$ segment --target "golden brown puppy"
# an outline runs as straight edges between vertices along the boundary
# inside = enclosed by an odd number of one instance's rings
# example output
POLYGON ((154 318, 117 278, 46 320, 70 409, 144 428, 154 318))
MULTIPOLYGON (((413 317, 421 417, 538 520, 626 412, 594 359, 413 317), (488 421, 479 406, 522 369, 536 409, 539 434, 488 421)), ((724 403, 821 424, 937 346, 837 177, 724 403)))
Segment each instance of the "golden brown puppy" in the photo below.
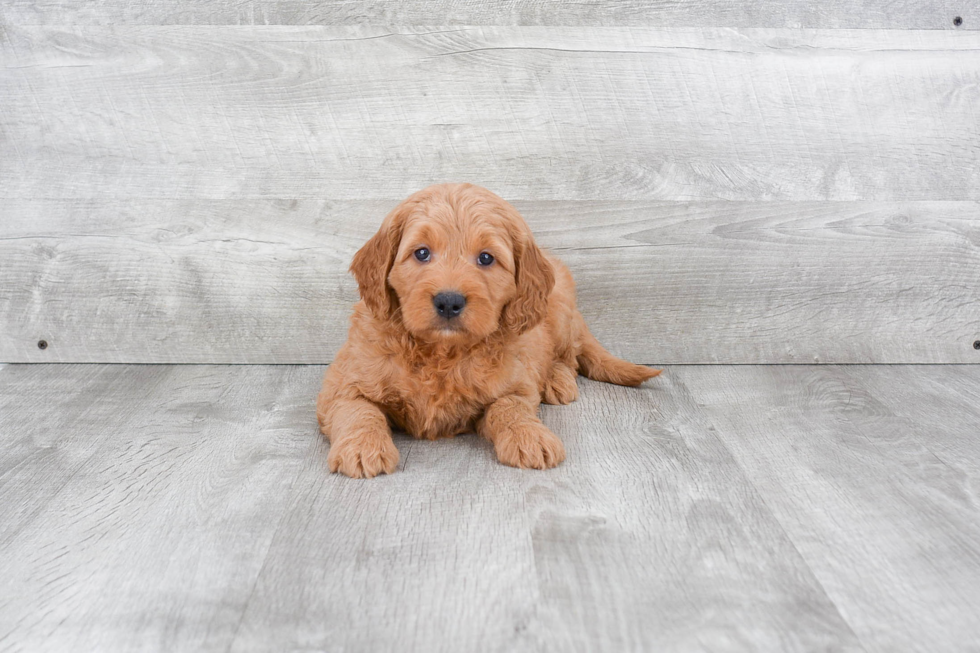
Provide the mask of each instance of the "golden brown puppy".
POLYGON ((379 231, 355 255, 351 267, 363 299, 355 305, 347 341, 327 370, 316 406, 320 429, 330 440, 329 469, 359 478, 394 472, 400 457, 391 436, 392 423, 417 438, 436 439, 474 430, 493 443, 499 461, 512 466, 542 469, 556 466, 566 457, 562 442, 536 417, 539 403, 566 404, 577 399, 576 373, 595 379, 634 387, 660 372, 614 358, 593 338, 576 307, 573 281, 567 267, 538 248, 524 219, 510 204, 484 188, 463 183, 431 186, 408 197, 386 217, 379 231))

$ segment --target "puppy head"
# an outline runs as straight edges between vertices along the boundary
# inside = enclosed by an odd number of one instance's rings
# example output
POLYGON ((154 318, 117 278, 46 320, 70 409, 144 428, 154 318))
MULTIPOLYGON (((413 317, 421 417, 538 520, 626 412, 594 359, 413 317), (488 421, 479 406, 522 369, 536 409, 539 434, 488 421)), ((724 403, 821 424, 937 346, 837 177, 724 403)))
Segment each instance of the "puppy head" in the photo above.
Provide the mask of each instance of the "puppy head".
POLYGON ((510 204, 488 190, 467 184, 449 184, 429 187, 407 198, 386 217, 379 231, 356 253, 351 267, 364 302, 378 319, 399 321, 413 336, 428 341, 464 342, 481 340, 499 330, 516 335, 533 327, 543 319, 554 282, 553 272, 522 217, 510 204))

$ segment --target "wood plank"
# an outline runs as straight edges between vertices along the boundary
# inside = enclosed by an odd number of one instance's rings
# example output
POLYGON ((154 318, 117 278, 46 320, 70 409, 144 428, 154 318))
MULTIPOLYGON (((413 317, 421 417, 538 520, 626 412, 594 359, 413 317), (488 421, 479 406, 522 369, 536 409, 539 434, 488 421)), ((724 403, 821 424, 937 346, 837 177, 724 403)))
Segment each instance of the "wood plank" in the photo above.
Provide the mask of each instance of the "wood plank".
POLYGON ((312 400, 321 371, 318 367, 8 365, 0 367, 0 551, 5 564, 0 591, 0 647, 11 650, 253 650, 312 648, 547 650, 968 650, 980 641, 974 608, 980 586, 977 409, 980 366, 676 366, 643 389, 628 389, 583 381, 581 401, 567 407, 544 407, 543 420, 566 440, 568 461, 550 472, 524 472, 498 465, 488 444, 470 435, 434 443, 396 437, 403 458, 397 474, 364 482, 326 473, 326 446, 315 432, 312 400))
POLYGON ((795 650, 862 650, 859 643, 811 575, 686 392, 667 377, 665 383, 635 390, 582 381, 582 400, 568 407, 545 407, 542 419, 564 438, 568 460, 556 470, 530 473, 498 465, 488 443, 469 436, 438 442, 395 441, 402 450, 402 466, 396 474, 365 482, 327 475, 324 450, 304 470, 246 610, 232 650, 304 649, 439 650, 684 650, 707 645, 718 649, 795 650))
POLYGON ((893 368, 884 366, 859 366, 842 368, 848 377, 856 384, 875 388, 875 398, 917 433, 923 433, 930 452, 948 468, 946 472, 953 477, 959 477, 968 484, 980 486, 980 385, 976 382, 979 369, 975 365, 920 368, 893 368))
MULTIPOLYGON (((980 362, 972 341, 979 338, 980 203, 972 202, 543 202, 516 202, 542 243, 568 263, 577 281, 580 308, 599 339, 620 356, 650 364, 702 363, 923 362, 980 362)), ((0 234, 0 360, 15 362, 132 362, 327 363, 345 339, 349 312, 358 295, 346 266, 396 201, 246 200, 6 200, 0 234)))
POLYGON ((402 197, 435 181, 475 180, 511 199, 810 200, 980 200, 980 138, 975 107, 980 103, 980 33, 947 31, 730 29, 587 27, 451 27, 393 31, 377 27, 220 27, 216 26, 7 27, 0 44, 3 67, 0 76, 0 193, 3 198, 269 198, 384 199, 402 197))
POLYGON ((955 15, 964 19, 957 29, 978 29, 980 14, 974 5, 957 6, 935 0, 902 0, 885 4, 868 0, 835 0, 817 5, 801 0, 777 1, 773 0, 733 3, 722 0, 698 0, 684 3, 671 0, 587 0, 571 3, 554 0, 503 0, 490 4, 477 0, 405 0, 395 3, 371 0, 247 0, 243 2, 225 1, 202 3, 191 0, 115 0, 96 3, 80 3, 63 0, 8 0, 0 9, 0 15, 7 24, 148 25, 178 24, 239 25, 352 25, 363 24, 418 25, 452 24, 471 25, 515 25, 703 27, 863 28, 952 29, 955 15))
POLYGON ((0 546, 5 546, 39 515, 76 475, 85 473, 96 455, 113 433, 126 432, 140 418, 138 402, 117 401, 129 388, 138 387, 148 395, 154 391, 164 376, 159 368, 135 367, 76 366, 59 373, 55 367, 41 366, 12 366, 0 370, 0 436, 3 444, 0 459, 0 493, 6 500, 0 502, 0 546), (57 410, 41 409, 48 404, 57 405, 57 410))
POLYGON ((782 525, 827 592, 868 650, 896 651, 974 650, 980 643, 980 626, 975 613, 980 600, 980 471, 975 388, 980 387, 980 366, 764 367, 704 367, 675 369, 679 384, 691 391, 700 407, 782 525))
POLYGON ((291 485, 317 438, 313 405, 320 369, 283 367, 8 366, 0 371, 0 555, 3 561, 3 579, 0 583, 0 648, 7 650, 226 650, 263 561, 291 485))

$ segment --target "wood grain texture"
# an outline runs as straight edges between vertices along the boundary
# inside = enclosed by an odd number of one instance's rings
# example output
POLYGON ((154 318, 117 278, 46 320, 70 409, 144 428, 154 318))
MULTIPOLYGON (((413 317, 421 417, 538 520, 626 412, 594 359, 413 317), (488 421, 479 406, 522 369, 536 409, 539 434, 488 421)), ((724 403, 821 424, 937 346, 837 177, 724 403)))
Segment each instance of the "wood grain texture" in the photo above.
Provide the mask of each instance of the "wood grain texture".
POLYGON ((233 366, 8 366, 0 370, 0 439, 35 442, 27 457, 8 445, 0 447, 0 506, 12 512, 28 505, 17 531, 0 540, 5 579, 0 586, 0 646, 7 650, 537 650, 865 650, 689 392, 669 374, 640 390, 582 381, 582 400, 568 407, 545 407, 542 419, 565 440, 569 460, 555 471, 527 472, 499 465, 489 444, 471 435, 430 443, 395 437, 402 454, 398 473, 365 482, 327 473, 326 446, 316 433, 313 400, 321 368, 233 366), (50 432, 51 421, 32 427, 38 410, 78 426, 50 432), (60 473, 45 461, 59 455, 70 461, 84 453, 85 462, 60 473))
POLYGON ((943 31, 629 28, 617 27, 452 27, 393 30, 377 27, 183 27, 5 27, 0 76, 0 198, 245 198, 385 199, 402 197, 433 182, 473 180, 511 199, 810 200, 980 200, 980 137, 976 109, 980 101, 980 33, 943 31))
MULTIPOLYGON (((569 264, 578 283, 579 306, 595 334, 616 354, 647 364, 705 363, 920 362, 970 363, 980 360, 971 343, 980 337, 980 205, 975 202, 846 203, 836 202, 516 202, 542 243, 569 264)), ((346 267, 396 201, 237 200, 131 201, 6 200, 0 236, 0 360, 15 362, 129 362, 328 363, 346 337, 349 312, 358 294, 346 267), (50 344, 43 352, 36 345, 41 338, 50 344)))
POLYGON ((752 647, 775 650, 861 650, 858 642, 806 569, 717 439, 691 413, 687 398, 671 385, 632 390, 585 382, 582 402, 568 408, 545 408, 542 419, 565 440, 568 461, 554 471, 532 474, 501 466, 486 442, 467 437, 433 443, 396 440, 404 455, 400 471, 373 484, 324 481, 326 451, 297 483, 296 497, 271 549, 232 650, 305 649, 566 651, 571 650, 689 650, 705 644, 724 649, 752 647))
POLYGON ((316 440, 311 401, 318 385, 319 369, 284 367, 8 366, 0 370, 0 546, 0 648, 6 651, 45 651, 224 650, 233 637, 292 484, 316 440))
POLYGON ((130 367, 80 366, 62 374, 47 366, 15 367, 0 370, 3 385, 0 394, 0 426, 3 454, 0 460, 0 492, 6 497, 17 496, 17 501, 0 501, 0 543, 6 545, 19 535, 78 474, 84 474, 92 459, 116 431, 125 431, 140 417, 138 404, 129 402, 128 389, 136 387, 151 395, 162 375, 151 368, 130 367), (57 406, 57 410, 44 409, 45 403, 57 406))
POLYGON ((975 608, 980 602, 980 467, 979 412, 977 406, 980 366, 942 367, 871 366, 851 367, 699 367, 674 370, 678 384, 691 392, 702 411, 761 494, 848 623, 869 651, 965 651, 980 648, 980 627, 975 608))
POLYGON ((121 24, 296 25, 354 25, 361 24, 414 25, 457 24, 469 25, 622 26, 695 27, 878 28, 954 29, 953 18, 958 15, 964 20, 957 29, 978 29, 980 13, 974 3, 952 4, 935 0, 903 0, 886 4, 867 0, 836 0, 816 4, 798 0, 781 1, 773 0, 734 3, 724 0, 588 0, 572 3, 555 0, 506 0, 490 3, 479 0, 402 0, 394 3, 381 0, 261 0, 201 2, 190 0, 109 0, 96 3, 79 3, 62 0, 9 0, 0 7, 0 18, 9 23, 25 25, 50 24, 117 25, 121 24))

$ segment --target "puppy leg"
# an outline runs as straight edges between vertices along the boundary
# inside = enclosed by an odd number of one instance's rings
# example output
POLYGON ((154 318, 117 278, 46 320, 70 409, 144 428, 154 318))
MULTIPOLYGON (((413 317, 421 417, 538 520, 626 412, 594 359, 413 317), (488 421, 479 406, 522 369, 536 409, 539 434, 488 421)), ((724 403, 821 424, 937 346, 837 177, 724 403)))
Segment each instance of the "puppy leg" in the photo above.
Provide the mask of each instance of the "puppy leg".
POLYGON ((567 405, 578 399, 577 372, 561 361, 556 361, 553 365, 549 378, 544 387, 543 398, 544 402, 553 405, 567 405))
POLYGON ((382 473, 394 473, 399 459, 399 453, 393 442, 390 429, 385 416, 378 406, 364 399, 334 399, 317 411, 322 433, 327 436, 331 444, 328 456, 328 466, 331 472, 340 472, 352 478, 370 478, 382 473))
POLYGON ((499 399, 489 406, 477 426, 480 434, 492 442, 499 461, 508 465, 521 468, 545 469, 557 466, 565 457, 564 446, 557 436, 544 426, 536 416, 536 406, 530 401, 518 395, 508 395, 499 399))

